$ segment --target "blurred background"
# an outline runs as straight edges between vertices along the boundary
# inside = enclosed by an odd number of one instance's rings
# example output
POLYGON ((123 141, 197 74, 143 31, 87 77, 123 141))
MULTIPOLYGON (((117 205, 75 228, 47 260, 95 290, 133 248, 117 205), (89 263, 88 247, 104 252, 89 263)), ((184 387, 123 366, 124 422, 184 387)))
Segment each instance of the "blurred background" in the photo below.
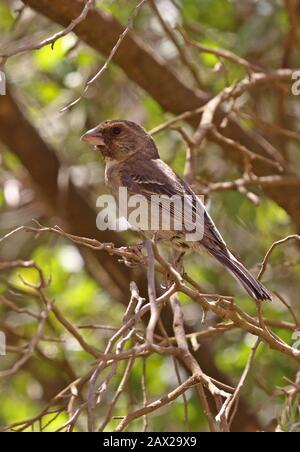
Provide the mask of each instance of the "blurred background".
MULTIPOLYGON (((112 63, 75 106, 62 113, 61 109, 82 94, 85 84, 103 65, 136 4, 133 0, 100 0, 96 2, 100 19, 93 16, 56 42, 53 49, 49 45, 35 51, 29 48, 60 30, 81 12, 83 2, 0 0, 0 54, 5 54, 26 45, 29 50, 8 59, 4 68, 7 79, 7 95, 0 97, 0 237, 24 225, 32 225, 33 218, 45 225, 58 225, 68 232, 122 245, 140 241, 133 233, 98 232, 96 228, 96 198, 105 192, 103 161, 99 155, 79 140, 82 133, 103 120, 121 118, 136 121, 149 131, 183 112, 197 108, 204 100, 247 75, 244 67, 187 45, 174 27, 179 26, 195 41, 205 46, 227 49, 265 71, 280 68, 298 68, 300 46, 300 1, 270 0, 163 0, 145 3, 139 10, 129 37, 121 45, 112 63)), ((104 349, 115 328, 119 326, 129 298, 129 281, 135 279, 143 291, 144 277, 143 269, 129 269, 112 256, 77 247, 68 240, 50 233, 37 235, 21 230, 0 242, 0 263, 21 260, 34 260, 51 281, 45 292, 75 327, 99 325, 79 330, 85 340, 99 350, 104 349)), ((220 145, 208 140, 201 147, 196 171, 198 184, 206 191, 210 212, 230 247, 238 251, 244 263, 256 274, 271 243, 300 231, 300 185, 267 188, 251 187, 252 196, 235 190, 209 191, 212 183, 235 180, 243 175, 243 168, 237 152, 224 150, 220 145)), ((0 381, 0 423, 2 427, 36 416, 58 392, 87 371, 94 359, 55 318, 51 318, 33 355, 16 372, 0 381)), ((251 150, 281 161, 286 174, 299 175, 300 102, 287 85, 271 84, 250 91, 240 97, 234 107, 241 136, 232 136, 238 142, 242 137, 251 150), (295 133, 278 134, 278 127, 295 133)), ((247 431, 281 428, 287 432, 299 421, 298 399, 287 405, 288 396, 280 390, 296 379, 297 366, 290 358, 270 350, 264 343, 259 350, 253 371, 244 390, 236 430, 247 431)), ((36 330, 36 319, 23 311, 39 312, 39 305, 25 281, 33 284, 39 282, 36 268, 16 268, 0 271, 0 330, 7 336, 8 354, 0 359, 0 371, 10 369, 36 330)), ((199 343, 198 358, 206 372, 235 385, 246 364, 254 337, 239 330, 234 330, 199 343)), ((273 253, 263 280, 268 289, 279 292, 299 316, 300 264, 299 243, 291 241, 273 253)), ((205 256, 191 255, 185 258, 185 269, 207 292, 235 296, 237 304, 250 314, 255 314, 255 304, 239 288, 233 279, 213 260, 205 256)), ((149 431, 206 431, 207 425, 195 393, 188 391, 188 427, 181 398, 149 416, 149 431)), ((149 400, 158 398, 178 384, 171 359, 154 354, 147 359, 147 395, 149 400)), ((178 131, 167 128, 154 136, 162 158, 183 176, 187 146, 178 131)), ((136 359, 126 390, 116 405, 114 415, 120 416, 143 403, 142 384, 143 362, 136 359)), ((201 330, 202 309, 186 297, 181 296, 186 323, 192 332, 201 330)), ((265 317, 276 321, 295 322, 286 306, 275 297, 274 303, 265 307, 265 317)), ((124 372, 122 362, 98 412, 99 420, 103 417, 124 372)), ((67 411, 62 411, 45 430, 53 431, 68 420, 67 411)), ((294 340, 291 330, 276 328, 276 333, 292 346, 294 340)), ((275 174, 274 168, 258 163, 254 170, 259 175, 275 174)), ((179 123, 189 135, 199 121, 197 116, 195 122, 179 123)), ((130 424, 130 430, 142 430, 142 419, 130 424)), ((84 417, 75 429, 85 430, 84 417)), ((118 422, 113 420, 106 427, 112 431, 118 422)), ((207 325, 215 324, 216 319, 209 315, 207 325)))

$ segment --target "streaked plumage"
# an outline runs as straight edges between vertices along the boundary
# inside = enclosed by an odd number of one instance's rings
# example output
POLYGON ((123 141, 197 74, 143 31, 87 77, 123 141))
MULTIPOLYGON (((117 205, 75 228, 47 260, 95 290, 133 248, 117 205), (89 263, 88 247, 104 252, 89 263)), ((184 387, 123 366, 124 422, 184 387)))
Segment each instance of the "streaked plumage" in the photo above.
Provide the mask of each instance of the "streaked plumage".
MULTIPOLYGON (((196 196, 190 186, 175 174, 171 168, 160 159, 156 146, 150 135, 141 127, 133 122, 121 121, 106 121, 84 135, 82 139, 88 143, 96 145, 101 151, 106 161, 106 182, 113 194, 117 197, 120 186, 126 187, 130 195, 143 195, 150 201, 151 195, 165 195, 169 197, 176 195, 181 196, 189 195, 194 205, 201 202, 196 196)), ((201 203, 201 208, 204 210, 204 235, 202 240, 197 242, 186 242, 185 237, 185 231, 158 231, 158 237, 168 241, 186 251, 190 249, 200 251, 202 247, 211 255, 217 259, 219 263, 226 267, 252 298, 259 300, 272 300, 271 296, 267 289, 245 268, 229 250, 205 208, 201 203)), ((176 218, 176 211, 172 210, 171 214, 176 218)))

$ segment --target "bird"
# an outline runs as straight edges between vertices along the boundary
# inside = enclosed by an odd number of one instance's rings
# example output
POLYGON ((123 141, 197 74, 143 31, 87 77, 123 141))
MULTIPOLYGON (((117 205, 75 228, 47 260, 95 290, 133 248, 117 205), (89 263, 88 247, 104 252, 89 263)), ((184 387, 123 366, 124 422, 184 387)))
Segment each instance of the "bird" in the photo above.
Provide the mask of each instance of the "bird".
MULTIPOLYGON (((203 212, 203 232, 201 240, 195 241, 187 241, 183 230, 157 231, 161 239, 166 241, 176 248, 180 248, 184 252, 192 250, 199 252, 204 250, 226 268, 250 296, 257 301, 273 300, 271 294, 246 268, 228 247, 225 242, 201 200, 196 195, 188 183, 181 178, 161 159, 156 145, 153 139, 142 126, 134 122, 126 120, 106 120, 84 134, 80 139, 93 146, 100 151, 106 163, 105 174, 105 181, 113 196, 117 199, 120 187, 125 187, 130 195, 142 195, 149 203, 153 195, 187 197, 192 199, 193 207, 197 205, 201 207, 203 212)), ((170 214, 177 220, 178 211, 173 209, 170 214)))

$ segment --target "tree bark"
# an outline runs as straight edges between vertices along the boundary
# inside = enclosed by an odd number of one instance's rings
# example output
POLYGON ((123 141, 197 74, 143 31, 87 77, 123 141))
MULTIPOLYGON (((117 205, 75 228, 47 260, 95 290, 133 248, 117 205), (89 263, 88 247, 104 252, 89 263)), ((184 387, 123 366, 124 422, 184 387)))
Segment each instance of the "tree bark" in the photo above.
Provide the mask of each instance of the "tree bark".
MULTIPOLYGON (((122 68, 128 77, 146 91, 167 111, 176 114, 195 109, 206 103, 210 95, 190 88, 172 72, 167 62, 165 61, 138 37, 132 30, 126 37, 114 57, 113 61, 122 68)), ((74 31, 80 39, 104 55, 108 57, 124 28, 114 17, 98 9, 90 12, 85 20, 74 31)), ((83 0, 23 0, 24 3, 43 15, 65 27, 75 18, 79 15, 83 7, 83 0)), ((274 187, 266 189, 265 193, 286 211, 290 215, 298 230, 300 230, 300 187, 274 187)), ((246 132, 235 121, 230 120, 228 126, 224 131, 227 136, 244 145, 254 152, 265 156, 265 151, 255 138, 246 132)), ((257 175, 265 175, 270 173, 270 168, 263 162, 257 160, 254 164, 254 169, 257 175)), ((241 156, 227 147, 226 154, 232 161, 242 163, 241 156)), ((216 118, 219 123, 223 117, 220 111, 216 118)), ((289 177, 294 175, 288 171, 282 174, 289 177)), ((190 122, 195 126, 195 118, 190 122)))
MULTIPOLYGON (((61 206, 58 183, 58 173, 60 164, 53 150, 43 141, 38 132, 25 117, 11 93, 9 88, 7 95, 2 97, 0 104, 0 140, 12 151, 17 155, 30 174, 38 195, 42 196, 50 215, 59 216, 66 231, 72 234, 95 238, 102 242, 112 242, 119 246, 125 245, 120 235, 110 231, 99 231, 96 227, 96 214, 71 183, 62 210, 61 206)), ((101 268, 111 280, 111 285, 117 288, 120 294, 117 301, 127 306, 129 294, 129 281, 138 279, 130 269, 119 263, 114 257, 102 252, 93 253, 101 268)), ((230 380, 217 369, 207 343, 193 353, 204 372, 216 379, 230 385, 230 380)), ((236 431, 258 431, 261 427, 258 420, 242 399, 232 428, 236 431)), ((173 333, 172 323, 173 321, 171 309, 167 306, 162 313, 162 320, 168 333, 172 337, 173 333)), ((142 294, 147 294, 147 285, 145 274, 141 273, 137 282, 142 294)), ((186 333, 194 332, 191 328, 186 326, 186 333)), ((116 293, 112 289, 111 294, 116 293)))

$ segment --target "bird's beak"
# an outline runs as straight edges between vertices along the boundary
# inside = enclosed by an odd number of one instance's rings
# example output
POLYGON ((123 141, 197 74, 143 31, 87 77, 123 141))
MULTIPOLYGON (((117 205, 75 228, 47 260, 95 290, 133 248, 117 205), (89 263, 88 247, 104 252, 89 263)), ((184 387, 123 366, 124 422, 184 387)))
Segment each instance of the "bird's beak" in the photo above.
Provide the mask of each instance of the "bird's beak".
POLYGON ((85 142, 92 145, 99 146, 105 146, 105 145, 102 134, 98 127, 97 127, 88 131, 83 135, 82 135, 80 139, 85 142))

